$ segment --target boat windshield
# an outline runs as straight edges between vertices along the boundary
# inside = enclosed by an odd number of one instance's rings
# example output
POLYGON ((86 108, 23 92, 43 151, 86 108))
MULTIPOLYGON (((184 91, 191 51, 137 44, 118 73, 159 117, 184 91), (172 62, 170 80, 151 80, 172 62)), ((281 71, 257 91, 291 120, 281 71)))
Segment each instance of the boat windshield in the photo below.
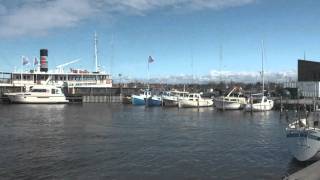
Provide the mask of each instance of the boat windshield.
POLYGON ((261 99, 253 99, 253 104, 260 103, 261 103, 261 99))
POLYGON ((47 92, 47 90, 45 89, 32 89, 31 92, 47 92))
POLYGON ((60 89, 51 89, 51 94, 61 94, 59 90, 60 89))

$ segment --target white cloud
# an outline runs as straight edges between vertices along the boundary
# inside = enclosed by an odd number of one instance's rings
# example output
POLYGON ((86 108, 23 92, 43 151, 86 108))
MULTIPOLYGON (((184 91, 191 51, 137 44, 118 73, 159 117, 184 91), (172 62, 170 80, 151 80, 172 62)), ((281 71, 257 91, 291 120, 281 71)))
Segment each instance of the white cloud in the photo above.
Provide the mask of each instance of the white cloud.
POLYGON ((88 0, 56 0, 52 1, 38 0, 33 0, 28 3, 22 4, 21 7, 10 9, 0 18, 0 23, 1 27, 0 32, 0 36, 4 37, 8 36, 37 35, 41 35, 45 34, 50 30, 57 28, 66 27, 71 27, 77 25, 80 21, 85 19, 89 17, 96 11, 90 4, 88 0))
POLYGON ((65 28, 77 26, 81 22, 93 17, 103 14, 111 17, 116 12, 122 14, 145 14, 151 11, 155 11, 162 8, 167 8, 173 11, 184 10, 194 10, 211 9, 215 10, 225 8, 244 5, 255 2, 255 0, 30 0, 23 2, 15 0, 0 1, 0 37, 14 37, 28 35, 42 35, 46 34, 51 30, 59 28, 65 28))
POLYGON ((130 10, 130 11, 135 10, 141 13, 141 12, 155 9, 159 8, 168 7, 174 9, 185 9, 185 8, 194 10, 209 9, 218 9, 230 7, 239 6, 255 2, 255 0, 160 0, 121 0, 106 0, 104 2, 112 7, 117 7, 114 9, 125 10, 123 9, 130 10))
MULTIPOLYGON (((261 73, 257 71, 255 72, 243 71, 237 72, 227 71, 223 71, 221 72, 216 70, 212 70, 209 74, 208 78, 211 80, 218 81, 221 79, 225 81, 245 82, 257 82, 261 81, 261 73)), ((276 82, 284 82, 290 80, 295 80, 297 77, 296 70, 288 70, 290 71, 273 72, 269 71, 265 71, 264 73, 265 81, 276 82)))
MULTIPOLYGON (((213 70, 207 75, 200 76, 186 75, 180 75, 164 76, 160 76, 156 78, 151 78, 149 82, 158 83, 181 84, 199 83, 201 83, 200 84, 212 82, 220 82, 220 72, 221 71, 213 70)), ((226 71, 222 71, 221 74, 221 80, 225 82, 231 82, 231 81, 235 82, 252 83, 261 82, 261 77, 260 72, 244 72, 246 71, 238 72, 226 71)), ((265 77, 265 81, 268 82, 275 82, 280 83, 289 81, 293 81, 297 80, 297 75, 296 70, 287 70, 289 71, 273 72, 268 71, 264 73, 265 77)), ((132 82, 135 80, 133 79, 128 78, 127 81, 132 82)), ((147 82, 147 80, 145 79, 139 79, 139 81, 143 81, 147 82)))

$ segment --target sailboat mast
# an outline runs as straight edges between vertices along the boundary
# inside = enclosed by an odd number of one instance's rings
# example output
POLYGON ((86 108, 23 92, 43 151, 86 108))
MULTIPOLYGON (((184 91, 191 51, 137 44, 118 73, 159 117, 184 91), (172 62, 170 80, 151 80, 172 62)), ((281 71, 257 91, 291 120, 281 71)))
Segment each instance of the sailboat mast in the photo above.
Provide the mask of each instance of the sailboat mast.
POLYGON ((262 47, 262 69, 261 73, 262 79, 262 93, 264 96, 264 87, 265 89, 264 84, 264 42, 262 39, 261 49, 262 47))
POLYGON ((95 71, 98 72, 99 72, 98 61, 98 56, 97 41, 98 41, 97 37, 97 33, 95 31, 94 40, 94 49, 95 53, 94 51, 95 66, 95 71))
POLYGON ((223 54, 223 47, 221 44, 220 46, 219 61, 219 76, 220 84, 222 81, 222 68, 223 54))

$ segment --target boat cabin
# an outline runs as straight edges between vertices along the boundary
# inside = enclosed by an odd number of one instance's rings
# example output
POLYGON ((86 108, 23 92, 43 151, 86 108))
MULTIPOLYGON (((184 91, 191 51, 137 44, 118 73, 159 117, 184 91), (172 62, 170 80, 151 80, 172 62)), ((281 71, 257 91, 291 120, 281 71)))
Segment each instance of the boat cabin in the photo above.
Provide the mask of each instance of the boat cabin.
POLYGON ((60 95, 58 94, 63 94, 62 90, 61 89, 54 86, 33 86, 35 87, 30 87, 30 89, 29 93, 42 93, 51 94, 55 94, 60 95))
POLYGON ((193 101, 199 101, 197 100, 201 99, 201 95, 198 93, 191 93, 190 95, 189 93, 187 99, 193 101))

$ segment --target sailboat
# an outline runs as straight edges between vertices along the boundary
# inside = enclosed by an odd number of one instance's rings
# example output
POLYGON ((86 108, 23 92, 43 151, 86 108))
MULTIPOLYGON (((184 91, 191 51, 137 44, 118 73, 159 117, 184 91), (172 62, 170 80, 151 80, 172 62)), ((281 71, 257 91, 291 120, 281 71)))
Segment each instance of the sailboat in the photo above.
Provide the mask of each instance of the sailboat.
POLYGON ((319 112, 312 112, 308 117, 307 115, 304 117, 299 117, 289 124, 287 128, 285 129, 286 133, 286 138, 288 146, 288 148, 291 153, 297 160, 302 161, 307 161, 313 158, 319 153, 320 149, 320 139, 319 116, 319 112))
POLYGON ((264 44, 262 40, 262 69, 261 73, 262 79, 262 93, 260 94, 255 94, 250 96, 252 97, 249 98, 247 103, 245 107, 245 111, 267 111, 272 109, 274 105, 274 101, 270 99, 268 99, 268 97, 264 95, 264 44))

